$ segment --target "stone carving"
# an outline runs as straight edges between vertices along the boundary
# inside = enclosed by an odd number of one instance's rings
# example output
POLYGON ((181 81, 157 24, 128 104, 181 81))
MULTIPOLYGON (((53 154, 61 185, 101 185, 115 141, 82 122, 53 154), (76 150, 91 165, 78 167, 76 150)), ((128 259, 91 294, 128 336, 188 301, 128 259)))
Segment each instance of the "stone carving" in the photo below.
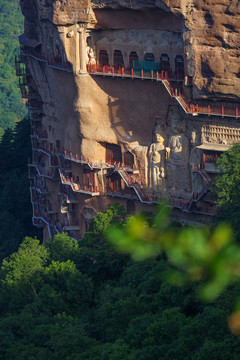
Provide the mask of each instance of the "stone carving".
POLYGON ((220 124, 204 124, 202 128, 202 142, 219 143, 232 144, 235 142, 239 142, 240 140, 240 129, 236 127, 230 126, 224 126, 220 124))
POLYGON ((197 141, 197 134, 196 130, 193 130, 192 133, 191 138, 192 150, 191 148, 190 158, 189 162, 191 166, 199 165, 201 161, 201 157, 200 150, 195 147, 200 144, 200 141, 197 141))
POLYGON ((82 212, 82 216, 85 221, 90 221, 96 214, 96 212, 91 208, 87 208, 85 207, 82 212))
POLYGON ((168 147, 166 149, 167 153, 168 165, 168 187, 174 191, 180 190, 186 191, 190 191, 189 170, 189 141, 185 134, 185 123, 180 114, 176 111, 170 112, 170 116, 171 130, 173 134, 170 136, 169 141, 168 147))
POLYGON ((201 157, 201 150, 196 147, 196 146, 200 144, 200 142, 198 138, 196 130, 192 130, 191 142, 192 148, 191 150, 190 157, 189 161, 191 169, 192 191, 195 193, 200 193, 203 187, 202 179, 199 173, 193 170, 200 169, 201 157))
POLYGON ((158 125, 156 125, 154 133, 155 137, 155 142, 154 142, 150 145, 149 152, 149 182, 150 188, 154 191, 152 192, 163 191, 165 190, 165 161, 166 155, 164 143, 164 138, 161 127, 158 125))
POLYGON ((94 52, 92 48, 90 48, 88 52, 88 61, 89 65, 96 65, 96 58, 94 52))
POLYGON ((62 54, 61 45, 59 39, 55 39, 54 50, 54 56, 56 61, 61 61, 62 54))
POLYGON ((74 36, 74 32, 72 29, 71 31, 67 33, 67 37, 70 38, 72 38, 74 36))

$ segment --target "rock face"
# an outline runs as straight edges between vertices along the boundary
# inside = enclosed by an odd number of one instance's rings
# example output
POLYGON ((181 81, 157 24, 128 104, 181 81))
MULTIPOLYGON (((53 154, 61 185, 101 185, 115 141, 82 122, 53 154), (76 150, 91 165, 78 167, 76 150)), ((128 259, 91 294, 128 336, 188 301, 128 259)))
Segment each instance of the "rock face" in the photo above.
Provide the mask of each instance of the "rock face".
MULTIPOLYGON (((33 162, 29 166, 29 175, 33 180, 31 191, 33 206, 33 220, 36 225, 44 227, 45 238, 56 232, 67 231, 75 238, 82 236, 95 212, 104 210, 115 198, 126 207, 128 212, 151 209, 160 197, 170 197, 173 206, 187 213, 214 214, 215 210, 208 188, 216 169, 216 158, 232 144, 240 139, 240 131, 238 117, 240 113, 239 102, 239 18, 240 6, 237 1, 222 1, 152 0, 145 1, 135 0, 92 1, 86 0, 21 0, 22 11, 25 17, 25 33, 20 37, 21 49, 29 77, 21 79, 21 89, 24 97, 28 98, 32 127, 33 162)), ((21 67, 22 56, 16 66, 21 67)))

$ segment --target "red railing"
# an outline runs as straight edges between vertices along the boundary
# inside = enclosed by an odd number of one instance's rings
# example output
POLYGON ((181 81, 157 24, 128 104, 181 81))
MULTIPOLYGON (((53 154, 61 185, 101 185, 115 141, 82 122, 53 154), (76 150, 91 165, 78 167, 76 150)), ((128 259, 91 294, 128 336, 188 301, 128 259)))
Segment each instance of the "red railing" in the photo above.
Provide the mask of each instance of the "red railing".
POLYGON ((116 171, 121 170, 125 170, 131 172, 138 172, 139 170, 139 166, 138 164, 134 164, 130 165, 119 162, 109 162, 97 161, 95 162, 88 158, 86 158, 81 155, 75 154, 71 152, 64 150, 62 153, 64 159, 76 162, 82 164, 88 164, 91 169, 94 168, 100 169, 105 168, 112 168, 116 170, 116 171))
POLYGON ((171 73, 171 74, 166 71, 156 71, 152 70, 146 71, 145 69, 137 70, 122 67, 117 68, 113 66, 105 65, 104 66, 100 65, 87 65, 87 69, 88 73, 92 74, 96 74, 125 77, 140 78, 145 79, 162 80, 179 81, 183 81, 183 78, 179 77, 179 76, 171 73))
POLYGON ((125 77, 132 78, 148 79, 159 81, 163 81, 166 88, 172 97, 175 97, 186 113, 193 114, 201 114, 219 116, 240 117, 240 105, 228 104, 221 105, 217 105, 207 104, 208 105, 191 104, 187 101, 183 94, 181 89, 173 85, 170 81, 182 81, 183 79, 173 75, 166 72, 147 71, 143 70, 137 71, 130 69, 121 68, 117 69, 115 67, 106 65, 105 66, 97 65, 88 65, 87 70, 90 74, 94 74, 98 75, 109 76, 125 77))
POLYGON ((86 184, 84 185, 79 182, 76 182, 76 177, 73 177, 75 178, 66 175, 59 169, 60 176, 62 184, 69 185, 71 186, 72 190, 77 192, 84 193, 92 195, 99 195, 98 187, 94 184, 90 185, 86 184))

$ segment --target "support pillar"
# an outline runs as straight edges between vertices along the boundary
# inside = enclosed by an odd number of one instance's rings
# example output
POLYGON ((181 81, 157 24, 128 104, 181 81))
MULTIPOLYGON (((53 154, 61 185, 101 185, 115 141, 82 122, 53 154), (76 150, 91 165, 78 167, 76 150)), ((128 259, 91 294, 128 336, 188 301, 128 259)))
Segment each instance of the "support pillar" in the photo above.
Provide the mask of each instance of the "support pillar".
POLYGON ((79 41, 80 43, 79 39, 79 35, 80 35, 78 31, 76 33, 76 43, 75 41, 76 51, 75 55, 76 57, 75 61, 74 72, 77 74, 79 74, 80 70, 80 56, 79 41))
POLYGON ((87 57, 86 50, 86 32, 84 27, 82 26, 78 28, 79 38, 79 73, 82 74, 86 74, 87 72, 87 71, 86 64, 87 66, 86 57, 87 57))

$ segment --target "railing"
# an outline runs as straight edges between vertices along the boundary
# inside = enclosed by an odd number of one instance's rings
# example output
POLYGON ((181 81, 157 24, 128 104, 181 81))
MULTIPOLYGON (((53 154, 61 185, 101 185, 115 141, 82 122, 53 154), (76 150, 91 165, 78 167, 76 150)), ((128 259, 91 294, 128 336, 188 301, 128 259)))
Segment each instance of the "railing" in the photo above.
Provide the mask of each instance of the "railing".
POLYGON ((75 192, 82 193, 93 196, 97 196, 100 195, 97 186, 93 185, 83 185, 74 181, 73 182, 73 178, 65 175, 61 169, 58 169, 59 171, 61 182, 62 184, 71 186, 72 190, 75 192))
POLYGON ((32 148, 34 151, 38 151, 43 153, 48 156, 49 160, 49 167, 53 168, 58 167, 59 167, 59 164, 57 160, 58 160, 55 155, 56 155, 54 151, 50 151, 47 146, 48 145, 43 144, 38 141, 33 141, 33 138, 32 140, 32 148))
POLYGON ((209 206, 208 204, 198 203, 197 208, 193 211, 200 214, 213 216, 217 214, 218 212, 217 208, 215 207, 209 206))
POLYGON ((197 172, 199 173, 207 184, 207 185, 211 185, 210 184, 212 181, 211 177, 208 174, 204 169, 203 166, 203 164, 196 164, 192 166, 192 171, 197 172))
POLYGON ((190 208, 190 205, 192 200, 180 198, 171 198, 170 201, 171 206, 177 208, 178 208, 186 212, 189 212, 190 208))
POLYGON ((34 167, 37 171, 37 172, 39 175, 40 176, 46 177, 50 179, 54 179, 55 174, 55 170, 53 168, 51 172, 49 169, 45 169, 45 167, 38 165, 40 164, 28 163, 28 167, 31 168, 29 167, 34 167))
POLYGON ((170 96, 174 97, 186 113, 196 115, 200 114, 227 117, 240 117, 240 105, 228 104, 230 105, 210 105, 212 104, 205 105, 201 105, 190 104, 185 98, 181 90, 173 86, 171 82, 176 81, 181 81, 184 79, 171 75, 169 76, 168 72, 144 71, 143 69, 139 71, 135 71, 132 69, 126 69, 122 68, 116 69, 112 66, 104 66, 88 65, 87 68, 88 73, 92 75, 111 76, 109 77, 129 78, 136 79, 161 81, 164 85, 170 96))
POLYGON ((108 187, 105 190, 105 195, 114 196, 112 197, 117 197, 125 199, 128 199, 139 200, 138 197, 135 192, 130 193, 132 192, 127 191, 128 188, 122 189, 123 188, 116 190, 112 188, 108 187))
POLYGON ((47 139, 48 137, 47 131, 44 128, 43 130, 37 129, 31 129, 31 136, 34 137, 35 137, 40 140, 41 139, 47 139))
POLYGON ((32 220, 33 225, 37 226, 38 227, 43 227, 43 223, 45 223, 47 225, 48 231, 50 237, 54 235, 56 233, 61 233, 62 231, 62 227, 60 223, 58 222, 57 224, 51 219, 50 218, 45 210, 38 204, 38 208, 36 210, 35 204, 32 193, 32 189, 30 186, 30 194, 33 211, 33 215, 32 220), (54 231, 52 233, 51 229, 52 227, 54 231), (42 223, 39 222, 41 221, 42 223))
POLYGON ((135 177, 134 175, 130 175, 124 170, 120 170, 119 168, 118 172, 128 187, 133 188, 139 200, 143 203, 149 203, 147 204, 153 203, 157 203, 157 196, 151 195, 152 194, 147 194, 144 189, 144 184, 142 180, 140 180, 139 176, 135 177))
POLYGON ((183 78, 177 75, 171 74, 170 74, 166 71, 157 71, 151 70, 147 71, 144 69, 135 70, 132 68, 127 68, 121 67, 117 68, 113 66, 103 65, 105 66, 99 65, 87 65, 87 69, 88 73, 95 75, 102 75, 106 76, 123 77, 133 78, 144 79, 159 80, 179 81, 183 81, 183 78))
POLYGON ((83 155, 74 154, 71 152, 67 152, 65 149, 62 153, 64 159, 72 161, 80 164, 84 164, 88 165, 91 169, 108 169, 112 168, 116 171, 121 170, 126 170, 126 171, 135 173, 139 172, 139 166, 134 164, 132 165, 125 164, 120 162, 105 162, 101 160, 96 162, 92 161, 88 158, 87 159, 82 156, 83 155))
POLYGON ((53 58, 48 57, 44 57, 43 55, 38 53, 34 48, 24 47, 23 48, 22 46, 21 51, 24 56, 29 56, 39 61, 44 62, 46 63, 48 67, 54 68, 60 70, 71 72, 72 72, 72 66, 69 62, 61 61, 57 61, 52 57, 53 58))
POLYGON ((41 176, 40 178, 34 177, 34 186, 30 186, 33 188, 37 190, 40 194, 44 195, 48 194, 48 190, 46 186, 41 179, 41 176))

